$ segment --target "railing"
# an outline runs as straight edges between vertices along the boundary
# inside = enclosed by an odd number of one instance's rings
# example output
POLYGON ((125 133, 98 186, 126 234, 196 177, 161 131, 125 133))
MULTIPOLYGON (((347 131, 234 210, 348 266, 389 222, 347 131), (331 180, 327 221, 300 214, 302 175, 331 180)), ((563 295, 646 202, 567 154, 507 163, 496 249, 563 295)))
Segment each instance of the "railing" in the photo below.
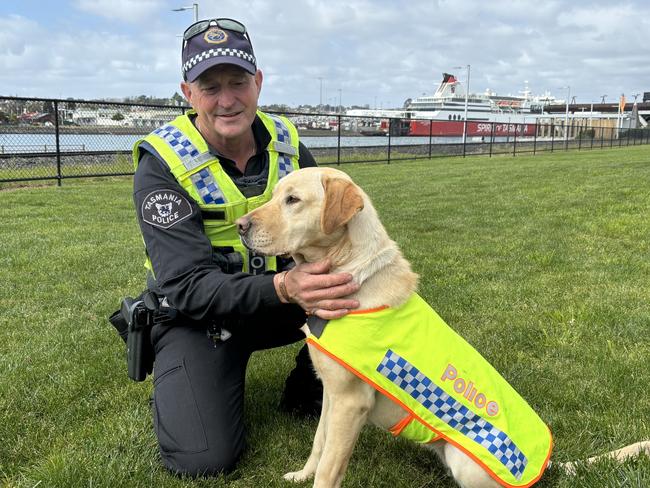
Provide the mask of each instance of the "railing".
POLYGON ((10 145, 0 144, 0 154, 18 154, 41 153, 50 153, 59 151, 64 152, 83 152, 86 150, 84 144, 80 144, 76 145, 72 144, 68 145, 59 145, 57 150, 57 144, 29 144, 17 145, 19 144, 10 145))
MULTIPOLYGON (((332 114, 286 112, 297 127, 302 140, 320 164, 342 164, 360 162, 395 162, 406 160, 444 156, 536 154, 545 151, 597 149, 650 143, 650 130, 622 127, 620 120, 600 120, 576 115, 565 128, 563 117, 540 116, 518 123, 451 120, 400 119, 332 114)), ((0 183, 17 181, 56 180, 59 186, 64 179, 134 174, 130 149, 135 142, 156 128, 184 113, 190 107, 72 100, 0 97, 0 183)))

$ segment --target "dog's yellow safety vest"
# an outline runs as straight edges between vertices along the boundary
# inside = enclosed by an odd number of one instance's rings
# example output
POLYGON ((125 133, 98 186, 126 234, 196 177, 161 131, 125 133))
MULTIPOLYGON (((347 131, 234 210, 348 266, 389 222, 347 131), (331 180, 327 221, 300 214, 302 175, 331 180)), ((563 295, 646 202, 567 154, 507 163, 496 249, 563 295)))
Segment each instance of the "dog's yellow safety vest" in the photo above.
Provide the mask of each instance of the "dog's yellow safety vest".
POLYGON ((306 340, 409 412, 406 418, 389 430, 395 435, 401 435, 418 442, 427 443, 442 438, 458 447, 486 469, 497 482, 508 487, 527 487, 535 483, 545 471, 552 449, 552 437, 549 429, 528 404, 476 350, 448 326, 419 295, 415 294, 402 307, 354 312, 340 319, 325 322, 311 317, 308 323, 312 334, 306 340))
MULTIPOLYGON (((218 159, 210 153, 206 142, 190 120, 189 115, 195 115, 195 111, 189 111, 169 123, 157 129, 135 144, 133 150, 133 159, 136 169, 139 162, 141 144, 146 141, 166 163, 179 183, 197 203, 201 210, 205 232, 213 247, 230 248, 241 255, 243 266, 242 271, 257 274, 269 269, 276 269, 276 258, 256 255, 247 250, 241 242, 236 227, 235 221, 250 211, 262 205, 271 199, 272 191, 278 180, 299 167, 299 138, 296 128, 286 117, 266 114, 258 110, 257 114, 272 137, 266 149, 269 159, 269 171, 267 185, 262 195, 246 198, 223 169, 218 159)), ((145 265, 151 271, 151 262, 148 256, 145 265)))

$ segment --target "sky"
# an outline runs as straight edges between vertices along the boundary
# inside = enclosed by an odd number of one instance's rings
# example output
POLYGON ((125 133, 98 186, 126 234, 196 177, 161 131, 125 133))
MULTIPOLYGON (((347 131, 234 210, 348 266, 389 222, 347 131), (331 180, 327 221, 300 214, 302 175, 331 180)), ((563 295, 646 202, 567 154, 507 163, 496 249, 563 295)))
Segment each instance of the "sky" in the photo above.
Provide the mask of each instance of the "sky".
MULTIPOLYGON (((437 0, 198 0, 199 18, 231 17, 247 25, 264 80, 259 103, 296 105, 325 103, 383 108, 401 107, 406 99, 433 93, 446 71, 466 82, 469 64, 470 92, 482 93, 487 89, 502 95, 517 95, 528 85, 533 94, 550 93, 560 99, 575 96, 578 103, 600 102, 605 94, 608 102, 650 91, 650 0, 533 1, 437 0)), ((187 0, 0 0, 0 95, 32 97, 90 99, 147 95, 167 98, 179 90, 181 33, 193 22, 193 9, 174 13, 172 9, 193 4, 187 0)))

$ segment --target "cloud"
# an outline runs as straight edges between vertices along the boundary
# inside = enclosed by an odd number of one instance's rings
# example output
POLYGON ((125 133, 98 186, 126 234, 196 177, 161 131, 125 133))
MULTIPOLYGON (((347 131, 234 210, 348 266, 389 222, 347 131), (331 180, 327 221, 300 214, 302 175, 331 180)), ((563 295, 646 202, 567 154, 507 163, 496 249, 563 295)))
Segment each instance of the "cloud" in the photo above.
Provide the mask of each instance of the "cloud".
POLYGON ((38 32, 37 27, 37 23, 18 15, 10 15, 5 18, 0 18, 0 57, 6 64, 1 65, 10 68, 14 61, 18 61, 20 56, 24 55, 31 40, 23 34, 26 32, 38 32))
POLYGON ((117 20, 133 23, 137 23, 145 21, 150 17, 161 11, 168 10, 165 2, 161 0, 75 0, 74 5, 80 10, 100 17, 104 17, 108 19, 117 20))
MULTIPOLYGON (((534 94, 548 90, 562 97, 560 86, 570 85, 579 99, 588 101, 604 93, 649 91, 650 69, 645 48, 650 27, 650 3, 639 0, 614 4, 607 0, 514 0, 510 2, 486 2, 482 0, 410 0, 404 3, 386 0, 309 0, 280 3, 263 0, 223 0, 200 2, 200 18, 231 17, 243 21, 250 32, 259 64, 265 75, 262 97, 263 103, 318 103, 322 78, 324 99, 338 98, 340 88, 344 104, 401 104, 404 99, 434 92, 443 72, 454 72, 464 81, 466 70, 453 67, 471 65, 471 91, 483 92, 487 87, 502 94, 514 94, 522 90, 527 79, 534 94)), ((70 0, 44 21, 37 13, 0 17, 0 66, 0 86, 25 95, 56 96, 62 91, 71 96, 124 96, 136 94, 169 95, 179 88, 179 35, 191 21, 191 12, 171 13, 170 8, 191 3, 172 0, 70 0), (147 21, 147 30, 133 23, 147 21), (38 32, 39 36, 25 36, 24 32, 38 32)))
POLYGON ((16 15, 0 19, 0 65, 7 67, 0 71, 0 85, 16 87, 8 93, 29 96, 57 97, 63 94, 77 98, 88 97, 92 98, 133 95, 133 91, 116 92, 115 87, 120 84, 123 90, 130 85, 139 87, 139 93, 160 94, 158 84, 162 82, 169 87, 163 92, 168 96, 176 90, 179 71, 176 61, 180 49, 168 42, 169 35, 155 30, 139 33, 137 37, 128 34, 80 29, 72 33, 53 29, 16 15), (24 32, 39 32, 38 40, 32 36, 25 36, 24 32))

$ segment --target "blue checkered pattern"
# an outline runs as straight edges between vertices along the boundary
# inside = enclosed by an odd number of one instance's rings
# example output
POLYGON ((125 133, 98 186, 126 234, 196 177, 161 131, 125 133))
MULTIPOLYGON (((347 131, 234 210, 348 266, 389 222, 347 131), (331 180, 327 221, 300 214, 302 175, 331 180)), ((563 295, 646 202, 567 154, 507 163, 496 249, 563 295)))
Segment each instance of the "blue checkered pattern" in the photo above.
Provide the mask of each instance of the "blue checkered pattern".
POLYGON ((269 114, 270 117, 274 122, 276 129, 278 141, 289 144, 291 143, 291 138, 290 133, 288 129, 282 120, 277 116, 269 114))
MULTIPOLYGON (((285 124, 278 116, 270 116, 274 122, 276 129, 278 141, 291 145, 291 136, 289 131, 285 124)), ((278 153, 278 163, 279 167, 278 176, 280 179, 292 172, 293 168, 290 157, 282 153, 278 153)))
POLYGON ((278 154, 278 164, 279 168, 278 172, 278 176, 280 179, 287 175, 293 170, 293 166, 291 162, 291 158, 283 154, 278 154))
POLYGON ((204 168, 189 177, 191 180, 205 204, 222 204, 226 203, 226 199, 217 184, 212 173, 206 168, 204 168))
POLYGON ((410 395, 442 421, 485 448, 511 472, 516 479, 520 479, 528 462, 526 457, 506 434, 453 398, 406 360, 389 349, 376 370, 410 395))
POLYGON ((233 48, 214 48, 202 52, 192 57, 183 64, 182 69, 183 73, 186 73, 200 62, 206 59, 219 56, 223 56, 239 58, 243 59, 251 63, 255 66, 257 61, 253 55, 242 50, 233 48))
POLYGON ((172 148, 182 161, 186 168, 191 169, 192 160, 199 155, 199 152, 186 136, 177 128, 171 125, 166 125, 155 130, 153 133, 157 135, 167 143, 172 148))

